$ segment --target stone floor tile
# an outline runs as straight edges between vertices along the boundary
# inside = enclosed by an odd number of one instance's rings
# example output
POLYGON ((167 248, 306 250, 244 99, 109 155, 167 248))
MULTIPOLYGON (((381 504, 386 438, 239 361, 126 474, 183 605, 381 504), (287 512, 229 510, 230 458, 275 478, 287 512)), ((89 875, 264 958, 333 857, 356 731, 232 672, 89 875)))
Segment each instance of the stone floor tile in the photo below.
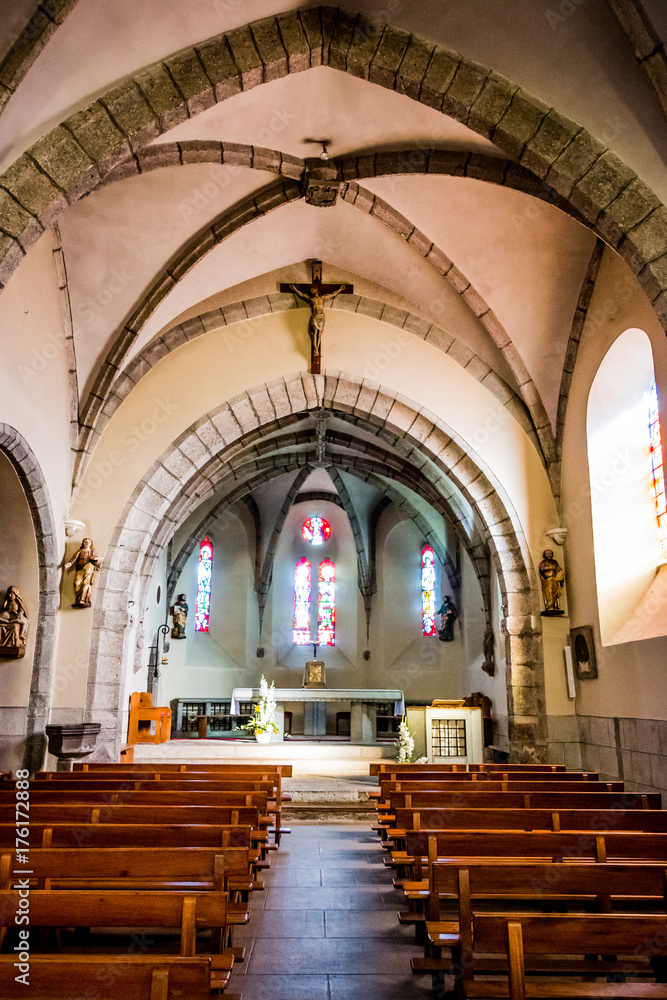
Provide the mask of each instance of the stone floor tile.
POLYGON ((329 997, 327 975, 301 976, 291 975, 287 976, 267 975, 256 975, 250 974, 243 978, 242 988, 244 1000, 328 1000, 329 997))
POLYGON ((266 897, 265 910, 290 909, 380 909, 385 905, 377 887, 362 886, 358 888, 299 888, 295 889, 269 888, 263 893, 266 897))
POLYGON ((414 976, 408 972, 400 976, 372 975, 332 975, 329 979, 331 1000, 389 1000, 433 1000, 430 977, 414 976))
POLYGON ((249 923, 234 929, 234 940, 257 939, 258 947, 262 947, 262 943, 265 938, 282 938, 286 937, 311 938, 321 938, 325 936, 324 912, 320 910, 307 910, 285 909, 281 911, 273 910, 264 910, 253 914, 249 923))
POLYGON ((406 973, 406 961, 392 940, 373 939, 371 951, 365 938, 291 939, 264 939, 253 952, 248 967, 248 974, 267 975, 362 974, 379 969, 390 975, 400 975, 406 973))

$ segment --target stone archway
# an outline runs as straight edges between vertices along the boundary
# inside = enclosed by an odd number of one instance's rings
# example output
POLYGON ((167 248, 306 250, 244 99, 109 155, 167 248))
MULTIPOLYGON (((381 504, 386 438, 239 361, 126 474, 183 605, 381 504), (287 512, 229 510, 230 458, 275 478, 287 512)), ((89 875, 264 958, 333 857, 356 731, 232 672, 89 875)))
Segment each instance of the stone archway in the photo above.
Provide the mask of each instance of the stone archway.
POLYGON ((45 748, 44 728, 49 719, 52 667, 55 648, 56 614, 59 603, 58 557, 55 525, 46 481, 36 458, 22 435, 14 427, 3 423, 0 427, 0 450, 6 455, 17 474, 29 507, 34 529, 37 551, 39 590, 39 603, 37 612, 36 633, 30 691, 26 720, 23 766, 33 771, 39 769, 43 763, 45 748))
POLYGON ((123 684, 121 679, 98 677, 98 658, 103 655, 126 656, 125 617, 117 613, 126 607, 127 595, 149 578, 157 556, 185 515, 188 499, 211 487, 216 475, 249 443, 292 420, 322 408, 351 417, 363 428, 395 435, 405 448, 429 462, 435 483, 444 474, 460 491, 479 517, 498 570, 503 603, 511 754, 514 760, 542 758, 546 748, 546 723, 538 587, 522 526, 502 487, 482 462, 466 451, 465 443, 436 417, 405 398, 337 372, 314 377, 305 373, 258 387, 231 400, 201 418, 176 441, 147 472, 129 498, 113 532, 99 586, 92 632, 87 704, 89 713, 97 705, 104 716, 101 755, 113 755, 118 741, 118 723, 123 684))

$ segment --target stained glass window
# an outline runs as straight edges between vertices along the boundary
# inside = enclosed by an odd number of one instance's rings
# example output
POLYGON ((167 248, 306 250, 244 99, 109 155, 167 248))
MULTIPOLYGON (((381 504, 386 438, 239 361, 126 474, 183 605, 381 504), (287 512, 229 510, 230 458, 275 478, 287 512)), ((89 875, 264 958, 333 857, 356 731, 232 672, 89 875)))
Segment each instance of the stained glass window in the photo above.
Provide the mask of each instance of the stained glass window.
POLYGON ((329 646, 335 646, 335 563, 327 558, 320 563, 318 577, 319 592, 318 597, 318 645, 329 646))
POLYGON ((667 562, 667 514, 663 460, 657 390, 654 383, 648 393, 649 442, 651 458, 652 490, 655 503, 656 516, 659 529, 660 543, 659 562, 663 563, 667 562))
POLYGON ((300 645, 310 644, 311 588, 312 584, 311 575, 311 564, 305 557, 296 563, 295 570, 294 605, 293 634, 293 644, 300 645))
POLYGON ((302 537, 312 545, 321 545, 329 539, 331 535, 331 528, 328 522, 323 518, 319 516, 314 516, 305 520, 302 529, 302 537))
POLYGON ((212 564, 212 554, 213 546, 207 536, 200 544, 198 571, 198 581, 195 620, 195 632, 209 632, 209 621, 211 590, 212 564))
POLYGON ((422 601, 422 631, 424 636, 437 636, 435 598, 435 558, 433 549, 429 546, 424 546, 421 553, 421 579, 422 601))

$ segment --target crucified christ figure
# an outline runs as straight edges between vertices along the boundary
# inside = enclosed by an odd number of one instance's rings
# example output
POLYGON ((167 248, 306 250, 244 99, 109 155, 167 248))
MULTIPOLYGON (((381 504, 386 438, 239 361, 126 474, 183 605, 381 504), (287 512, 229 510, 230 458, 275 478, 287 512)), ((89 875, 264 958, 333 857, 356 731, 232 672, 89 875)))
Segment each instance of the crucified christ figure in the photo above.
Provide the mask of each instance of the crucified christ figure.
POLYGON ((290 284, 289 288, 297 297, 309 305, 311 310, 311 316, 309 322, 308 331, 312 346, 312 373, 320 373, 321 338, 325 322, 324 304, 333 299, 347 288, 344 283, 329 294, 323 294, 317 285, 311 285, 309 292, 303 292, 295 284, 290 284))

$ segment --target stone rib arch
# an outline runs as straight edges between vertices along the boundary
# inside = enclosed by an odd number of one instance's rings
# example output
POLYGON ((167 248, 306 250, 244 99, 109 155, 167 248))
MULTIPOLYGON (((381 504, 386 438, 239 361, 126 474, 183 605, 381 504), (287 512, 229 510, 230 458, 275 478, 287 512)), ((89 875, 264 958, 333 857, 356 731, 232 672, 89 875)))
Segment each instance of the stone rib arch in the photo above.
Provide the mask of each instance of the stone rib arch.
POLYGON ((38 562, 39 602, 36 619, 36 637, 25 733, 26 742, 23 766, 33 771, 42 767, 45 749, 44 728, 49 718, 51 695, 51 680, 56 634, 56 613, 60 602, 58 565, 59 561, 56 531, 46 480, 37 459, 20 432, 3 422, 0 426, 0 450, 9 460, 17 474, 30 509, 35 535, 38 562))
POLYGON ((506 154, 545 181, 582 214, 590 228, 620 252, 637 275, 662 321, 667 320, 667 276, 660 260, 667 252, 667 210, 646 184, 616 156, 585 129, 497 73, 460 55, 388 25, 334 7, 318 6, 267 18, 193 46, 140 72, 51 130, 15 161, 0 179, 4 234, 0 243, 0 283, 5 284, 29 247, 67 205, 90 192, 109 171, 183 119, 247 89, 314 66, 327 65, 398 92, 446 114, 494 142, 506 154))
POLYGON ((442 471, 473 507, 483 524, 498 565, 505 620, 511 755, 516 759, 542 756, 545 746, 544 688, 537 580, 523 530, 503 490, 490 472, 441 421, 409 400, 343 374, 330 372, 323 376, 297 375, 251 390, 217 408, 186 431, 146 473, 127 502, 115 527, 101 574, 91 639, 88 705, 116 703, 118 709, 104 718, 109 727, 117 727, 121 696, 121 683, 97 683, 96 666, 101 654, 113 650, 120 656, 127 638, 118 611, 124 608, 141 572, 172 535, 176 521, 170 511, 180 495, 192 495, 197 480, 211 484, 210 475, 240 447, 294 415, 323 409, 335 411, 339 405, 358 422, 401 437, 407 451, 442 471), (172 458, 189 452, 192 456, 180 477, 168 471, 172 458))
MULTIPOLYGON (((247 300, 243 300, 183 321, 164 333, 156 335, 150 342, 116 377, 110 388, 104 407, 100 412, 95 425, 95 435, 101 435, 112 416, 145 374, 172 350, 219 327, 230 327, 230 336, 237 336, 241 345, 243 336, 234 332, 233 327, 238 323, 256 323, 273 312, 305 308, 292 294, 277 293, 270 297, 262 296, 247 300)), ((535 434, 527 408, 509 385, 481 358, 459 340, 438 327, 405 310, 386 305, 378 300, 363 296, 348 296, 338 298, 327 304, 327 308, 370 315, 391 326, 408 332, 439 347, 448 353, 497 398, 501 405, 507 408, 528 434, 535 434)))

